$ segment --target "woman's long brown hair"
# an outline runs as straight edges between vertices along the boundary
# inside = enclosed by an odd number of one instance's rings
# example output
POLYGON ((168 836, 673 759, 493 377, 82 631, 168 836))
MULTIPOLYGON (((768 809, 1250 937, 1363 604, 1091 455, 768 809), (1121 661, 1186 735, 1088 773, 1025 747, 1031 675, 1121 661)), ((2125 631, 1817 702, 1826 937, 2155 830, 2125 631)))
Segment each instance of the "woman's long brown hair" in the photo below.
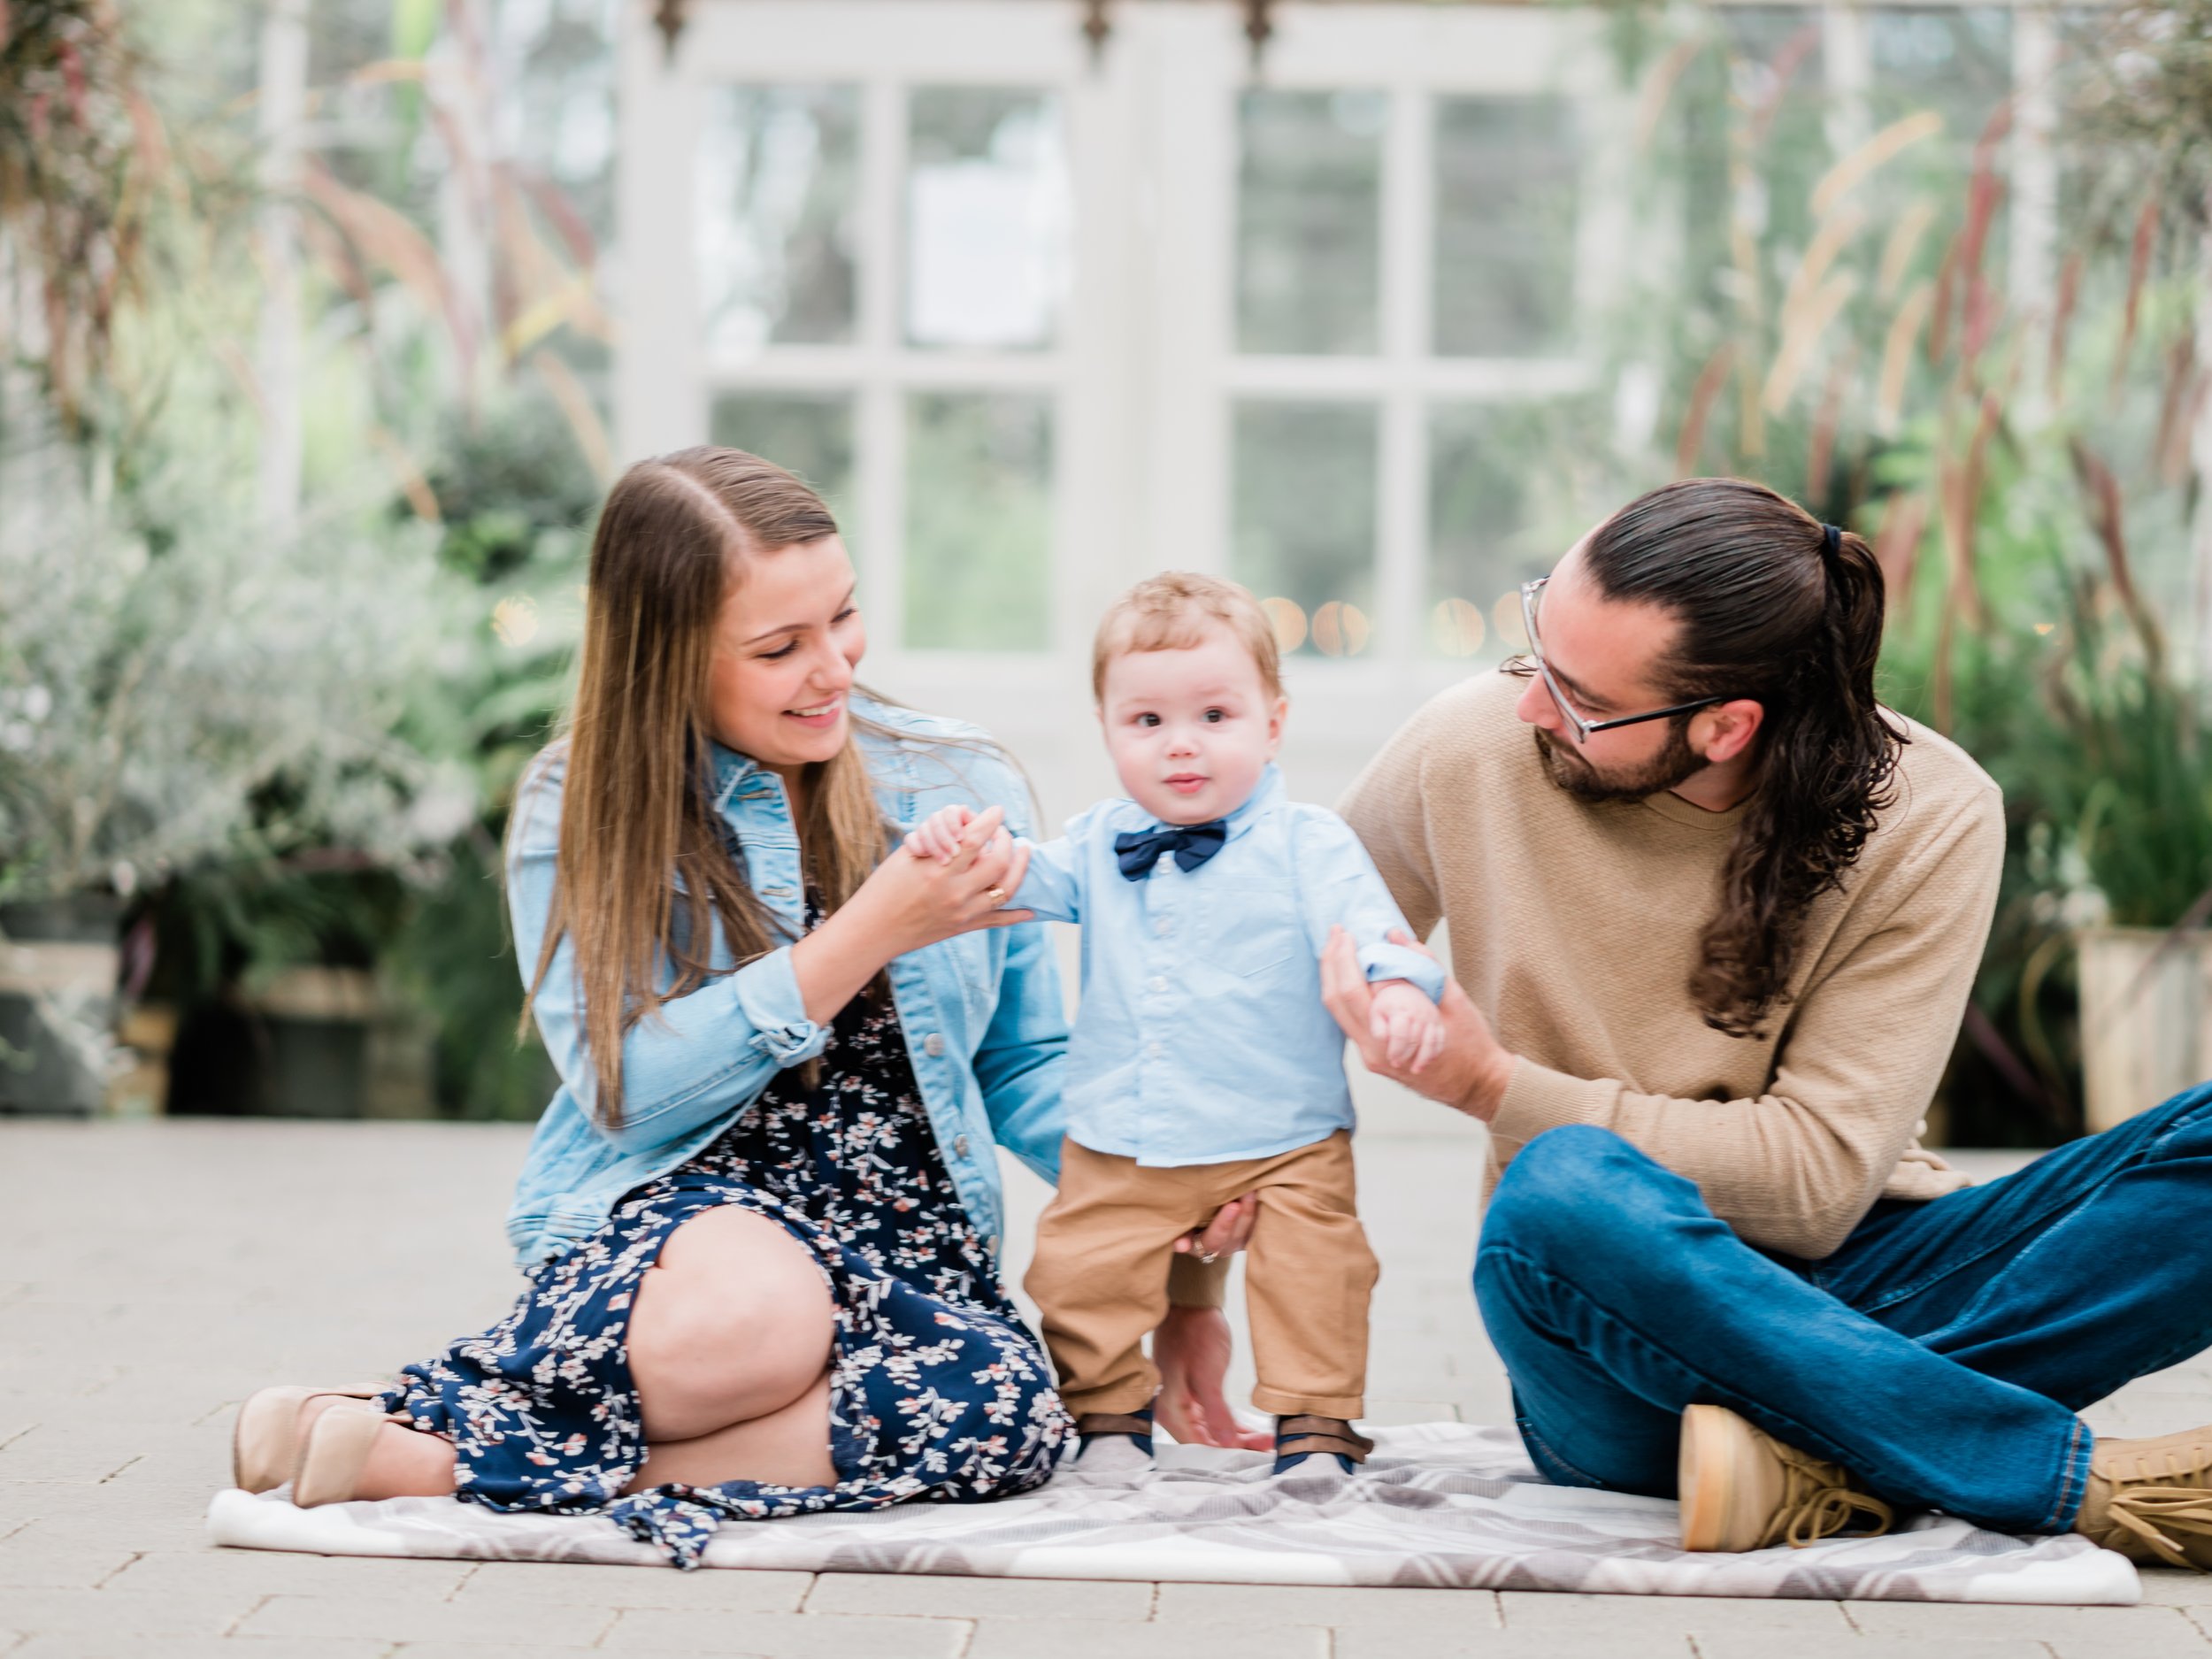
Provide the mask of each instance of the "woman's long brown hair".
MULTIPOLYGON (((562 941, 572 941, 580 1015, 596 1081, 596 1116, 611 1128, 622 1123, 624 1041, 635 1024, 701 986, 711 972, 717 927, 741 964, 781 943, 776 922, 753 893, 715 810, 708 703, 716 627, 725 599, 750 558, 836 534, 836 522, 815 492, 784 469, 741 450, 702 446, 641 462, 625 472, 605 500, 593 542, 579 687, 566 731, 567 760, 551 910, 524 1010, 525 1022, 562 941), (672 976, 664 989, 658 981, 664 957, 672 976)), ((857 744, 850 739, 836 757, 807 769, 801 837, 810 882, 830 910, 849 899, 887 851, 888 836, 857 744)))
POLYGON ((1585 557, 1598 589, 1607 599, 1658 604, 1679 622, 1660 688, 1671 702, 1712 696, 1755 699, 1765 708, 1758 749, 1759 780, 1721 871, 1718 906, 1705 927, 1688 988, 1709 1026, 1733 1036, 1755 1036, 1788 994, 1809 908, 1824 892, 1839 887, 1891 800, 1906 730, 1878 703, 1873 685, 1886 603, 1884 576, 1870 546, 1854 533, 1829 538, 1821 522, 1770 488, 1740 479, 1680 480, 1632 502, 1591 534, 1585 557))

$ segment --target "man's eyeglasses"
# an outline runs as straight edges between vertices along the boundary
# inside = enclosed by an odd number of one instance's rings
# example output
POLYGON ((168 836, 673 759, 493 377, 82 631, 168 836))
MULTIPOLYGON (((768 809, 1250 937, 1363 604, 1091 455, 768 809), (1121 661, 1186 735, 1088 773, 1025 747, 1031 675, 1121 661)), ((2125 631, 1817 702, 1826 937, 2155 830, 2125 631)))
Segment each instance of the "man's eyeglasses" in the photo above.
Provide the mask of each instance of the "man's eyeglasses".
POLYGON ((1585 718, 1573 706, 1545 662, 1537 626, 1539 597, 1549 579, 1548 575, 1525 581, 1519 586, 1519 596, 1528 648, 1525 653, 1508 658, 1501 666, 1501 671, 1524 679, 1532 675, 1541 680, 1556 709, 1572 730, 1578 742, 1586 744, 1592 733, 1690 712, 1727 699, 1723 693, 1645 712, 1594 721, 1585 718))

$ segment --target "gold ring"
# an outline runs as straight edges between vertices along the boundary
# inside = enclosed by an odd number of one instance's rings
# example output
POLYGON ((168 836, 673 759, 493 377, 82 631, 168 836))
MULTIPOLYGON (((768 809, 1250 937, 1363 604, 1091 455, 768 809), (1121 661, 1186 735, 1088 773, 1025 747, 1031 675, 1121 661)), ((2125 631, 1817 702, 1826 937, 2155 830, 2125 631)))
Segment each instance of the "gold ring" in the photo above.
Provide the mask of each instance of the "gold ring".
POLYGON ((985 889, 984 896, 991 901, 995 908, 1002 906, 1008 895, 1006 890, 1000 887, 993 886, 985 889))

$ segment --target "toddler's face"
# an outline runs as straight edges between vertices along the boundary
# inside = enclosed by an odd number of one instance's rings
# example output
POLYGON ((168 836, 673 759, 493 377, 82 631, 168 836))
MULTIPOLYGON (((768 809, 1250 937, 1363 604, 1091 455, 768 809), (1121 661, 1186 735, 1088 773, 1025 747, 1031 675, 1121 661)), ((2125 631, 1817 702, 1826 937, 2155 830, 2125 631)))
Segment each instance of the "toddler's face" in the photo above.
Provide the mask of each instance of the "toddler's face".
POLYGON ((1191 648, 1123 653, 1108 663, 1100 713, 1107 744, 1125 791, 1164 824, 1194 825, 1225 816, 1244 804, 1279 747, 1287 700, 1268 697, 1253 657, 1226 628, 1216 627, 1191 648))

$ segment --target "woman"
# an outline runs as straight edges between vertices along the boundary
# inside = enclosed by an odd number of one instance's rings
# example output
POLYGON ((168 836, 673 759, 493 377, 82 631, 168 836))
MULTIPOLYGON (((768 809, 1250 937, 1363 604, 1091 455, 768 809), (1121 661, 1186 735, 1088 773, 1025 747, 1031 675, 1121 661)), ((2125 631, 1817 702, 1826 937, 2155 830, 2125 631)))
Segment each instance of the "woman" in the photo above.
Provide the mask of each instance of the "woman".
MULTIPOLYGON (((995 1256, 1002 1215, 995 1143, 1054 1175, 1066 1025, 1048 940, 1000 904, 1022 877, 1025 790, 1013 768, 978 731, 863 698, 853 680, 866 644, 849 558, 819 497, 787 472, 742 451, 698 448, 637 465, 613 488, 595 531, 580 683, 568 735, 540 757, 518 795, 508 892, 533 1012, 564 1082, 536 1130, 508 1226, 531 1283, 508 1317, 374 1391, 263 1390, 240 1412, 237 1482, 264 1491, 291 1479, 297 1503, 451 1493, 498 1508, 603 1512, 689 1567, 721 1519, 1021 1492, 1044 1481, 1070 1429, 1042 1354, 999 1287, 995 1256), (896 829, 954 800, 984 809, 951 862, 885 857, 896 829)), ((1196 1310, 1183 1346, 1217 1388, 1217 1333, 1196 1310)))

